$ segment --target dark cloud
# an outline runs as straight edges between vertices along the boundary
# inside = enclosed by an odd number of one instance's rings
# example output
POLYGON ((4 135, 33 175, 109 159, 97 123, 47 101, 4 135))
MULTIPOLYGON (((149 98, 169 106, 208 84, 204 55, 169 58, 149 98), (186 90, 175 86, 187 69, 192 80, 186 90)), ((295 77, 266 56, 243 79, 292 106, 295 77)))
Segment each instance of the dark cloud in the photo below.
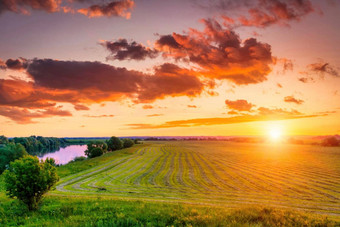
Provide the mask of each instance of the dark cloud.
POLYGON ((229 15, 230 10, 234 10, 234 12, 240 12, 239 14, 231 17, 227 16, 221 17, 225 20, 225 24, 229 26, 245 26, 266 27, 277 24, 282 25, 288 25, 292 21, 300 21, 304 17, 309 14, 315 11, 314 7, 310 0, 244 0, 242 1, 212 1, 216 5, 210 4, 215 8, 219 7, 219 9, 225 11, 224 15, 229 15))
POLYGON ((162 99, 166 97, 185 96, 193 97, 201 94, 205 89, 212 86, 210 82, 202 80, 195 76, 195 72, 180 67, 176 65, 167 63, 156 67, 153 74, 145 74, 124 68, 120 68, 98 62, 65 61, 48 59, 34 59, 29 61, 26 72, 32 81, 25 81, 17 78, 5 79, 0 79, 0 107, 18 107, 29 109, 28 114, 33 109, 45 110, 56 106, 56 103, 69 103, 73 104, 76 110, 88 110, 87 104, 104 102, 105 101, 116 101, 128 98, 132 100, 136 103, 150 103, 157 99, 162 99))
POLYGON ((209 78, 220 79, 226 79, 238 84, 249 84, 262 82, 267 79, 267 75, 271 72, 270 66, 273 62, 270 45, 259 42, 254 38, 250 38, 242 42, 238 35, 233 31, 222 27, 216 20, 211 19, 201 20, 205 26, 204 32, 192 29, 185 35, 174 33, 172 35, 162 36, 156 41, 156 48, 163 53, 163 57, 173 58, 173 59, 196 64, 200 70, 197 73, 209 78))
POLYGON ((35 82, 35 85, 51 89, 56 89, 78 91, 84 91, 97 90, 102 92, 92 95, 95 97, 103 95, 103 92, 118 93, 125 93, 127 94, 137 92, 138 89, 137 84, 142 83, 143 75, 136 71, 130 71, 125 68, 119 68, 98 62, 92 62, 86 61, 82 62, 76 61, 60 61, 49 59, 33 59, 29 65, 27 71, 35 82))
POLYGON ((105 4, 100 4, 91 5, 90 7, 77 10, 77 12, 87 16, 90 18, 95 17, 100 17, 104 16, 108 17, 119 16, 128 19, 131 17, 131 12, 129 12, 134 6, 134 1, 132 0, 122 0, 120 1, 113 1, 109 3, 105 4))
POLYGON ((134 41, 130 43, 125 39, 118 39, 120 40, 109 42, 111 41, 105 41, 101 43, 105 48, 111 52, 111 55, 106 59, 113 60, 143 60, 147 58, 153 58, 157 57, 158 53, 158 51, 144 46, 135 42, 134 41))
POLYGON ((287 96, 285 97, 284 98, 285 103, 286 102, 298 104, 299 105, 303 103, 304 101, 300 99, 297 99, 292 96, 287 96))
POLYGON ((23 58, 18 58, 20 59, 8 59, 5 64, 8 69, 17 70, 22 70, 26 69, 28 64, 27 60, 23 58))
POLYGON ((156 67, 154 75, 148 75, 144 77, 143 83, 138 92, 137 97, 137 102, 148 102, 152 101, 156 99, 161 99, 167 96, 175 97, 176 96, 183 96, 194 97, 200 95, 205 88, 209 86, 209 81, 207 82, 202 81, 197 77, 195 72, 187 69, 181 68, 176 65, 168 63, 163 64, 163 65, 156 67))
POLYGON ((61 2, 60 0, 1 0, 0 3, 0 13, 5 11, 9 11, 22 14, 26 14, 26 15, 30 14, 30 10, 42 10, 50 13, 59 11, 58 10, 61 2))
POLYGON ((225 100, 225 102, 229 109, 240 111, 250 111, 254 105, 250 103, 246 100, 241 99, 239 100, 232 101, 230 100, 225 100))
POLYGON ((340 77, 339 70, 333 66, 332 66, 328 63, 322 62, 324 61, 319 61, 319 62, 308 65, 307 67, 309 71, 310 72, 315 73, 321 76, 322 77, 325 75, 329 75, 335 77, 340 77))
POLYGON ((197 106, 195 105, 187 105, 188 108, 197 108, 197 106))
POLYGON ((304 83, 313 82, 314 82, 314 79, 311 77, 302 77, 297 79, 299 80, 299 81, 304 83))

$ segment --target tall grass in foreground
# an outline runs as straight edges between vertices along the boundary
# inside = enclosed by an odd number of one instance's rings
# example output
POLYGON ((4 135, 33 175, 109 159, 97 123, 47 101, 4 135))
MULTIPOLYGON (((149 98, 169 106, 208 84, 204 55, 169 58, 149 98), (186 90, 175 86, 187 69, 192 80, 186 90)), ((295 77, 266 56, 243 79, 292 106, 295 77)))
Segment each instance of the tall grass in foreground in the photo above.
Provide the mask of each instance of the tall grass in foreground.
POLYGON ((128 201, 108 199, 107 198, 63 197, 48 196, 41 206, 39 211, 31 212, 16 200, 5 199, 1 194, 0 219, 0 226, 26 225, 31 226, 339 226, 340 223, 330 220, 323 216, 311 216, 307 214, 285 210, 270 208, 251 207, 234 210, 229 210, 224 208, 197 206, 182 204, 160 203, 140 201, 128 201))

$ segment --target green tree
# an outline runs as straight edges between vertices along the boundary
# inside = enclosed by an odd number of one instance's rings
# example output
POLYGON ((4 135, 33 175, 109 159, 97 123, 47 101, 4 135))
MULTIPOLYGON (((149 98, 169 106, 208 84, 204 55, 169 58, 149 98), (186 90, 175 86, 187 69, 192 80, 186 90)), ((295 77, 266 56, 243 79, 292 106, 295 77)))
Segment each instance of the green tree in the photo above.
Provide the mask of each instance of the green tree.
POLYGON ((11 143, 9 143, 1 147, 0 148, 0 174, 3 172, 10 163, 11 162, 26 155, 27 155, 27 153, 23 145, 19 144, 11 143))
POLYGON ((94 142, 92 141, 87 144, 87 150, 85 151, 85 155, 87 155, 87 157, 91 158, 99 156, 107 152, 107 149, 108 147, 106 143, 101 141, 96 141, 94 142))
POLYGON ((56 172, 56 168, 48 162, 41 161, 36 157, 27 155, 22 158, 15 161, 11 163, 9 168, 4 173, 4 177, 6 192, 11 198, 15 197, 27 205, 29 210, 34 210, 38 208, 38 205, 42 198, 44 194, 50 190, 55 185, 59 178, 56 172))
POLYGON ((133 140, 126 138, 128 139, 123 139, 123 147, 126 148, 132 147, 134 144, 133 140))
POLYGON ((107 140, 108 149, 109 151, 113 151, 118 150, 123 148, 123 142, 117 137, 112 136, 109 140, 107 140))
POLYGON ((0 144, 8 144, 9 142, 7 138, 3 135, 1 135, 0 138, 0 144))

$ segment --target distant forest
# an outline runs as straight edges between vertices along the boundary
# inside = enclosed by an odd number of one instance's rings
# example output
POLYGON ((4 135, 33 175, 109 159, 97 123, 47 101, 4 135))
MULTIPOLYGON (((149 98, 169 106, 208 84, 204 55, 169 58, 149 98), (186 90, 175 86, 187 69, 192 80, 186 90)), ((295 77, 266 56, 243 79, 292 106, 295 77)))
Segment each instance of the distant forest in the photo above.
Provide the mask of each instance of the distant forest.
POLYGON ((23 145, 28 154, 33 155, 41 155, 45 153, 52 152, 57 150, 68 145, 68 144, 67 140, 63 138, 49 137, 36 136, 24 137, 17 137, 11 138, 9 139, 4 136, 0 136, 0 146, 3 145, 10 143, 20 144, 23 145))

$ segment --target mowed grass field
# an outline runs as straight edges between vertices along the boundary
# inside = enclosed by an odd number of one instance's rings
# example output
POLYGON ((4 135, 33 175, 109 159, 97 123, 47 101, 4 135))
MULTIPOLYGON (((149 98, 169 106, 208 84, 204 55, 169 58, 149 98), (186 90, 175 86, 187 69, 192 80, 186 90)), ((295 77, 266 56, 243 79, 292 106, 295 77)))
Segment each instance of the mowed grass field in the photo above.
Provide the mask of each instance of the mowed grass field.
POLYGON ((308 211, 327 215, 338 219, 340 215, 340 149, 315 146, 277 144, 257 144, 235 143, 216 141, 172 141, 170 142, 149 142, 140 146, 128 155, 119 155, 108 158, 106 162, 95 167, 62 178, 53 194, 69 195, 108 196, 123 198, 141 199, 162 202, 181 202, 189 204, 199 204, 235 208, 246 205, 257 205, 308 211))
POLYGON ((37 211, 28 211, 26 207, 17 200, 6 197, 3 177, 0 175, 0 226, 258 226, 340 226, 340 149, 314 146, 270 144, 254 144, 208 141, 185 141, 157 142, 152 141, 129 148, 105 154, 99 157, 70 163, 56 168, 61 179, 55 190, 48 193, 37 211))

